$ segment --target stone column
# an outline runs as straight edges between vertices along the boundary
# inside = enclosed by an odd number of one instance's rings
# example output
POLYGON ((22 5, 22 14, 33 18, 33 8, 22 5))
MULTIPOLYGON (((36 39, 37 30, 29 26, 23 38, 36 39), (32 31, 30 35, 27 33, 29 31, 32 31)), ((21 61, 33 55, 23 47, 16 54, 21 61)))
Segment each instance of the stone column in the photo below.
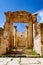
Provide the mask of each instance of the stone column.
POLYGON ((26 39, 26 48, 28 48, 28 26, 26 26, 26 33, 25 31, 26 39))
POLYGON ((30 21, 29 26, 29 47, 32 48, 33 44, 33 25, 32 21, 30 21))
POLYGON ((14 26, 14 48, 16 45, 16 26, 14 26))
POLYGON ((34 38, 37 34, 37 22, 35 22, 34 25, 34 38))
POLYGON ((9 32, 9 41, 10 47, 12 50, 13 46, 13 33, 12 29, 13 25, 10 21, 9 32))

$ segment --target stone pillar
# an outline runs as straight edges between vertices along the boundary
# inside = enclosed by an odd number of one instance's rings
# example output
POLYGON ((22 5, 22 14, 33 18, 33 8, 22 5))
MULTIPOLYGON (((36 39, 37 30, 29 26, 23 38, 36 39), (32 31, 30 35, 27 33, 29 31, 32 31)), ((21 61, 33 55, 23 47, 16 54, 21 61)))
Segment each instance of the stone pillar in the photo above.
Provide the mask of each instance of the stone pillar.
POLYGON ((30 21, 29 26, 29 47, 32 48, 33 44, 33 25, 32 21, 30 21))
POLYGON ((28 48, 28 26, 26 26, 26 35, 25 33, 26 37, 26 48, 28 48))
POLYGON ((34 41, 35 34, 34 23, 33 26, 33 39, 34 41))
POLYGON ((35 22, 34 25, 34 38, 37 34, 37 22, 35 22))
POLYGON ((14 26, 14 48, 16 45, 16 26, 14 26))
POLYGON ((9 42, 11 50, 13 47, 13 33, 12 29, 13 25, 14 24, 10 23, 9 30, 9 42))

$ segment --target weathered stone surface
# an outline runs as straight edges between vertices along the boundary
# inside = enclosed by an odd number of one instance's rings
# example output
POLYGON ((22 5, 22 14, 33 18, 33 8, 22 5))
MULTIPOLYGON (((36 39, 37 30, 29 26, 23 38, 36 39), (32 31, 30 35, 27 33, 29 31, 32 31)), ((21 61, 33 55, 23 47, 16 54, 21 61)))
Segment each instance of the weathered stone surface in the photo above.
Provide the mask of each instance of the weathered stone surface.
POLYGON ((34 46, 33 46, 35 51, 39 54, 41 55, 41 38, 40 34, 38 35, 34 38, 34 46))
POLYGON ((43 58, 38 59, 40 58, 0 58, 0 65, 43 65, 43 58))
MULTIPOLYGON (((20 37, 21 40, 24 38, 25 41, 22 41, 25 42, 25 45, 22 43, 21 46, 25 46, 27 48, 29 47, 29 48, 34 48, 35 51, 41 55, 43 54, 43 24, 39 24, 39 23, 37 23, 37 20, 36 17, 37 15, 33 15, 30 13, 25 11, 16 11, 16 12, 5 12, 5 15, 6 15, 6 22, 5 22, 4 29, 2 29, 0 28, 0 30, 1 32, 0 32, 0 50, 1 51, 0 54, 6 53, 7 51, 11 50, 15 45, 17 49, 17 44, 15 43, 15 37, 13 36, 13 33, 12 33, 12 27, 14 22, 18 22, 18 23, 20 22, 21 23, 23 22, 23 23, 29 23, 29 30, 27 26, 26 31, 25 31, 26 33, 25 33, 25 36, 27 36, 26 41, 24 37, 22 38, 20 37), (33 24, 34 24, 34 29, 33 29, 33 24), (5 51, 3 51, 3 48, 5 51), (3 30, 5 31, 3 32, 3 30), (26 43, 26 42, 28 42, 26 43), (38 46, 38 48, 37 47, 38 46), (15 44, 14 43, 15 43, 15 44)), ((16 32, 14 32, 14 35, 16 32)), ((16 41, 17 41, 17 38, 16 38, 16 41)), ((18 45, 20 45, 19 43, 18 45)))
MULTIPOLYGON (((43 55, 43 24, 37 23, 37 33, 35 37, 34 38, 34 50, 41 55, 43 55)), ((35 28, 34 30, 36 30, 35 28)), ((34 33, 35 33, 35 32, 34 31, 34 33)))

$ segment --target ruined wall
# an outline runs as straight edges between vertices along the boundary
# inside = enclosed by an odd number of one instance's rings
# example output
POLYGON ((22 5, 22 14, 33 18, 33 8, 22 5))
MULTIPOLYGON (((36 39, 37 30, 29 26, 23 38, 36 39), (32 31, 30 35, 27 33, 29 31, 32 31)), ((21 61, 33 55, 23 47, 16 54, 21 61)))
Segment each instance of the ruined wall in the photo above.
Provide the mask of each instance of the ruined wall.
POLYGON ((43 46, 43 24, 40 25, 41 29, 41 40, 43 46))
POLYGON ((41 53, 43 56, 43 24, 40 25, 41 31, 41 53))
POLYGON ((17 37, 18 41, 17 42, 17 46, 22 48, 25 47, 26 47, 26 41, 25 32, 17 32, 17 37))
POLYGON ((39 33, 34 39, 34 49, 37 53, 41 55, 41 37, 39 33))
MULTIPOLYGON (((7 30, 5 32, 5 28, 3 29, 4 28, 0 28, 0 55, 4 54, 8 52, 10 48, 9 46, 10 46, 8 42, 9 42, 8 39, 9 41, 8 37, 7 30)), ((7 28, 7 25, 6 26, 7 28)))
POLYGON ((4 42, 3 35, 1 38, 2 43, 1 41, 0 50, 0 55, 7 53, 6 52, 6 46, 7 46, 4 42))
POLYGON ((6 54, 6 46, 4 42, 4 36, 3 38, 4 29, 2 28, 0 28, 0 55, 4 54, 5 52, 6 54))
MULTIPOLYGON (((34 50, 41 55, 43 54, 43 44, 42 46, 43 40, 43 33, 42 29, 43 29, 41 25, 43 24, 39 23, 37 25, 37 35, 32 38, 34 38, 34 50)), ((35 35, 35 29, 33 29, 34 33, 33 34, 35 35)))

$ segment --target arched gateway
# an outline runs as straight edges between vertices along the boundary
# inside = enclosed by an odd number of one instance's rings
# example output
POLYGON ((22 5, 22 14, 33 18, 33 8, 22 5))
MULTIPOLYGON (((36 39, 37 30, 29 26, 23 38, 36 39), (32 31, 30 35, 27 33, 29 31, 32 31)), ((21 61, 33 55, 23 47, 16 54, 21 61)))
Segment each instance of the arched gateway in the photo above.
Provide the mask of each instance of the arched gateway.
MULTIPOLYGON (((13 41, 12 28, 14 22, 17 23, 17 22, 20 23, 18 22, 23 23, 29 23, 29 43, 26 43, 26 47, 31 47, 33 46, 33 24, 35 24, 35 29, 36 27, 37 22, 36 15, 32 15, 31 13, 24 11, 16 11, 14 12, 5 12, 6 18, 6 20, 4 28, 6 33, 4 34, 8 34, 6 36, 6 42, 9 46, 9 48, 13 47, 13 41), (29 45, 30 46, 28 46, 28 45, 29 45)), ((17 44, 14 45, 17 46, 17 44)))

